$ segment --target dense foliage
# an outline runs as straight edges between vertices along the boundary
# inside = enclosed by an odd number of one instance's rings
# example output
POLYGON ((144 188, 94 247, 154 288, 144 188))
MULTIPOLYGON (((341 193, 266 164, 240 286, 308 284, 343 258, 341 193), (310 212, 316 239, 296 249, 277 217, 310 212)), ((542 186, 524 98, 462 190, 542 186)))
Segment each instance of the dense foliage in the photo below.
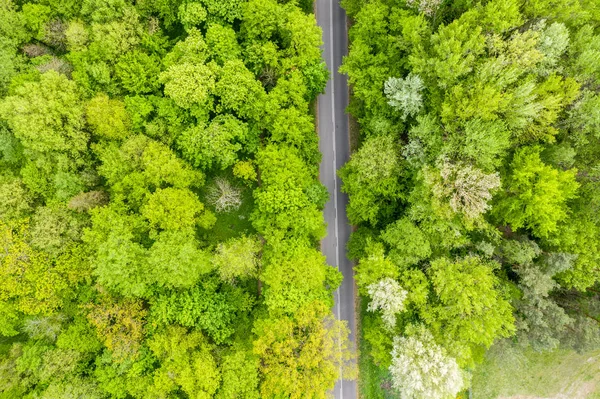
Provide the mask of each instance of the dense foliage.
POLYGON ((342 276, 326 263, 317 246, 325 231, 321 211, 328 194, 318 180, 319 152, 310 105, 325 86, 328 74, 321 59, 321 34, 307 1, 245 0, 42 0, 36 1, 0 0, 0 240, 3 250, 0 256, 0 398, 215 398, 324 397, 339 376, 341 368, 351 363, 347 326, 331 317, 332 293, 342 276))
POLYGON ((515 342, 545 351, 562 346, 581 349, 600 344, 600 307, 598 297, 600 274, 600 185, 600 3, 594 0, 557 1, 539 0, 404 0, 343 0, 343 4, 354 23, 350 31, 351 47, 342 69, 349 77, 353 93, 350 111, 360 124, 360 146, 340 173, 349 198, 348 217, 358 228, 349 242, 350 257, 357 259, 356 278, 360 293, 369 304, 362 331, 374 362, 391 373, 392 385, 402 391, 402 397, 454 397, 462 384, 453 363, 468 372, 480 361, 485 350, 497 339, 511 337, 515 342), (381 301, 381 288, 387 290, 386 302, 381 301))

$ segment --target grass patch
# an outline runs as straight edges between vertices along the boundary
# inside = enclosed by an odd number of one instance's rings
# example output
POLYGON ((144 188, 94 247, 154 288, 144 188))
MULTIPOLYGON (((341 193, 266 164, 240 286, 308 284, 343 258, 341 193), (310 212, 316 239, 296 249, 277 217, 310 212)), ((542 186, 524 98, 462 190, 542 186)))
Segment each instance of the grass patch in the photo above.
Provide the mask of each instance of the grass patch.
POLYGON ((357 120, 349 113, 349 132, 350 152, 353 153, 358 150, 360 143, 360 127, 357 120))
POLYGON ((214 213, 217 218, 215 225, 210 231, 204 231, 199 235, 210 245, 216 245, 229 239, 243 235, 250 235, 256 233, 250 220, 250 215, 254 207, 253 188, 236 182, 237 181, 230 172, 219 176, 225 177, 233 184, 241 190, 241 194, 242 202, 240 208, 234 211, 217 213, 212 205, 208 204, 205 199, 206 191, 214 183, 216 176, 212 176, 208 178, 206 184, 200 194, 206 206, 214 213))
POLYGON ((14 343, 19 342, 24 342, 27 340, 27 336, 23 334, 20 334, 15 336, 9 337, 0 336, 0 356, 4 356, 9 353, 10 349, 14 343))
MULTIPOLYGON (((352 154, 358 150, 360 146, 361 141, 360 126, 357 119, 350 113, 348 113, 348 131, 349 137, 350 153, 352 154)), ((350 86, 349 90, 350 98, 352 103, 353 90, 350 86)))
POLYGON ((385 368, 380 367, 374 363, 370 353, 370 346, 363 336, 362 321, 367 311, 367 301, 361 298, 359 309, 360 322, 358 326, 358 341, 359 357, 358 361, 359 371, 359 377, 358 381, 359 395, 360 399, 396 399, 400 397, 391 389, 391 380, 389 371, 385 368))
POLYGON ((579 354, 573 351, 560 350, 547 353, 539 353, 529 349, 524 349, 514 346, 508 341, 501 341, 488 350, 484 363, 475 370, 472 387, 473 399, 492 399, 522 395, 550 398, 559 396, 571 398, 600 398, 600 351, 579 354))

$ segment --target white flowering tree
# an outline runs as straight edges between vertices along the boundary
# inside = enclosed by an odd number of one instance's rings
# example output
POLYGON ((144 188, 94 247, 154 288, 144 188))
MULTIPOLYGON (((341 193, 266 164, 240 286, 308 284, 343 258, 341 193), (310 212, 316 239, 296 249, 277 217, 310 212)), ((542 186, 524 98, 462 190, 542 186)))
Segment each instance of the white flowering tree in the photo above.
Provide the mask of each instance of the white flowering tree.
POLYGON ((423 98, 421 93, 424 87, 422 79, 417 75, 409 74, 405 79, 391 77, 385 82, 384 91, 385 94, 388 99, 388 104, 402 112, 405 119, 407 116, 416 115, 420 111, 423 105, 423 98))
POLYGON ((392 354, 392 363, 389 369, 392 376, 392 386, 399 391, 401 399, 444 399, 455 398, 457 394, 464 387, 464 380, 463 375, 455 359, 448 356, 443 348, 436 344, 431 333, 426 328, 419 328, 414 335, 403 337, 394 337, 392 354))
POLYGON ((538 46, 540 51, 545 57, 543 63, 549 67, 554 67, 558 62, 560 58, 566 51, 569 45, 569 29, 562 23, 554 22, 543 31, 540 37, 538 46))
POLYGON ((418 9, 422 13, 430 17, 433 16, 440 6, 443 0, 406 0, 407 5, 408 5, 418 9))
POLYGON ((429 181, 432 186, 434 195, 440 200, 448 202, 452 210, 455 212, 464 214, 469 219, 475 219, 487 211, 490 207, 489 202, 492 198, 493 192, 499 188, 501 184, 499 174, 495 173, 487 174, 480 170, 470 165, 454 164, 445 159, 443 159, 439 168, 441 179, 429 176, 429 181))
POLYGON ((382 318, 386 327, 391 329, 395 326, 396 320, 396 314, 404 310, 407 293, 400 285, 397 281, 391 278, 385 278, 368 286, 368 294, 371 298, 371 301, 368 306, 368 311, 374 312, 378 310, 382 312, 382 318))

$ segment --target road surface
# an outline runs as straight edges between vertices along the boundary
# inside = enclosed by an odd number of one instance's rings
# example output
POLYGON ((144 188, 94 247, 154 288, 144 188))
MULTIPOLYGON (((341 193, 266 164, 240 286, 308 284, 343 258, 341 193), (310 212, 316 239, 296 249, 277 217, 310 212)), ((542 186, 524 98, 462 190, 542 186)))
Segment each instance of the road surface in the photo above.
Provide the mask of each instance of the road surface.
MULTIPOLYGON (((318 114, 320 142, 319 146, 322 154, 322 161, 320 167, 320 179, 330 192, 330 197, 325 207, 324 214, 327 225, 327 237, 321 242, 322 251, 325 255, 329 264, 338 268, 342 273, 344 278, 341 286, 334 294, 335 305, 333 311, 337 318, 347 321, 351 332, 350 339, 355 342, 355 332, 354 286, 352 264, 346 257, 346 246, 351 230, 346 214, 347 196, 340 191, 341 183, 336 171, 348 161, 350 151, 348 125, 348 117, 345 112, 348 102, 348 89, 346 76, 337 73, 343 58, 347 53, 347 34, 346 15, 337 0, 316 0, 316 11, 317 21, 323 32, 323 56, 330 72, 330 78, 325 93, 318 98, 318 114)), ((357 399, 357 386, 356 381, 342 380, 337 381, 334 391, 335 399, 357 399)))

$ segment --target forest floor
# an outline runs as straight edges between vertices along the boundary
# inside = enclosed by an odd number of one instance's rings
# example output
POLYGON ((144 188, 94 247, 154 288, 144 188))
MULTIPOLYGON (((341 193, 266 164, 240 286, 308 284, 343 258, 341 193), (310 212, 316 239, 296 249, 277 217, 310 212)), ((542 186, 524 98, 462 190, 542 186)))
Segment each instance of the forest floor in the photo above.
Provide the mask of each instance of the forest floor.
POLYGON ((600 399, 600 351, 589 352, 580 354, 573 351, 557 351, 550 353, 538 353, 531 350, 523 350, 505 342, 496 345, 488 352, 485 363, 478 367, 473 378, 472 391, 472 399, 600 399))
POLYGON ((370 355, 370 349, 368 344, 363 335, 362 324, 363 318, 366 312, 367 302, 364 298, 359 298, 357 310, 359 315, 359 321, 357 333, 359 356, 359 376, 358 383, 360 399, 398 399, 399 395, 391 388, 391 377, 389 371, 376 365, 370 355))
POLYGON ((243 235, 252 235, 255 231, 252 225, 250 218, 254 205, 254 200, 251 188, 238 183, 236 187, 241 193, 242 204, 237 210, 226 212, 216 212, 214 206, 209 205, 205 197, 207 189, 213 185, 217 177, 222 177, 226 179, 230 182, 236 182, 232 173, 222 173, 222 174, 208 177, 206 184, 200 194, 209 209, 214 213, 217 218, 214 228, 209 232, 203 233, 203 238, 211 245, 216 245, 229 239, 243 235))

